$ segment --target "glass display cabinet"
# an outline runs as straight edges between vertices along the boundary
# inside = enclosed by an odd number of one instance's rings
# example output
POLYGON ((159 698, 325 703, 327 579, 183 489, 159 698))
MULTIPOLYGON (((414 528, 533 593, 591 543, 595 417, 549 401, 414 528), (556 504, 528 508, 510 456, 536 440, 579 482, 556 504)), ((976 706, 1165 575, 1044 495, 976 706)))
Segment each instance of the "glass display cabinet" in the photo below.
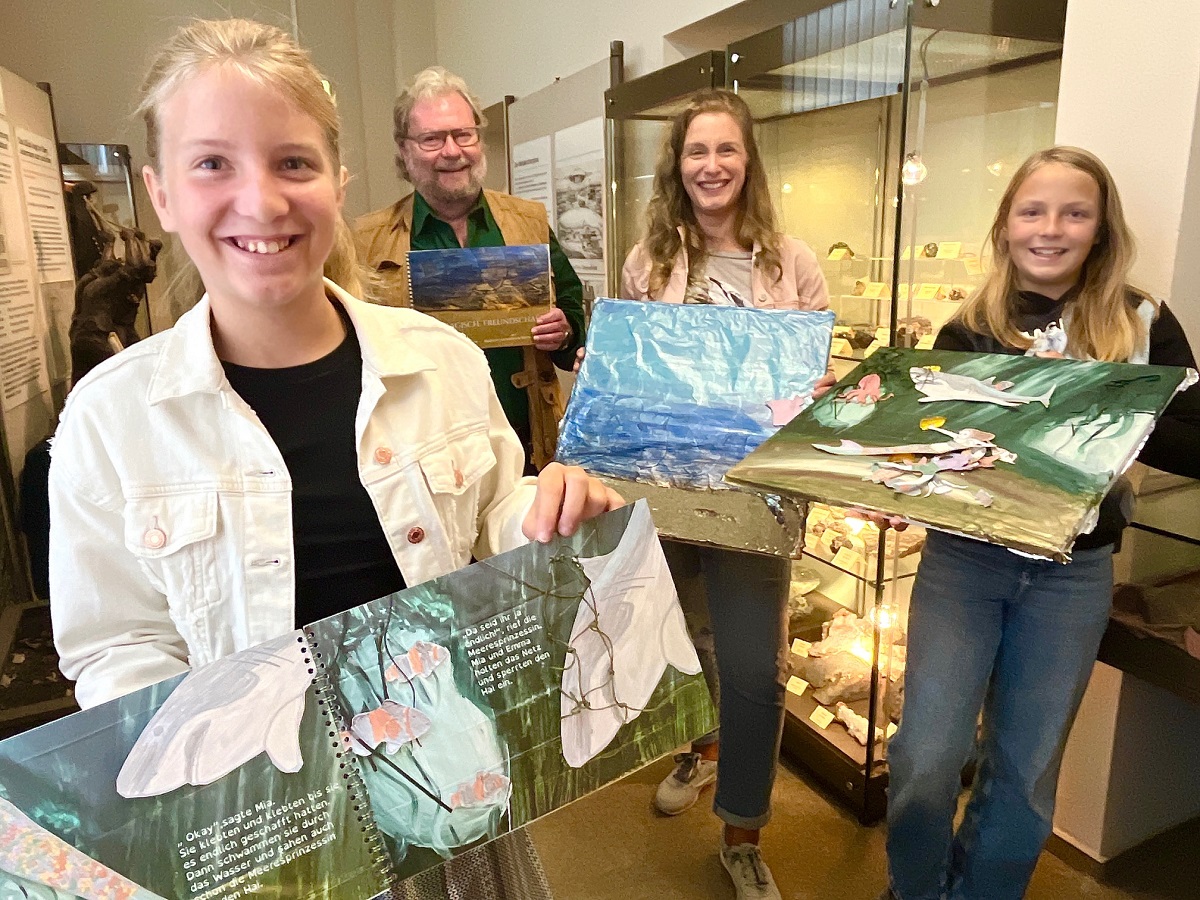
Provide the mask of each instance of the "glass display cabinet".
POLYGON ((1121 547, 1114 559, 1115 588, 1113 617, 1100 647, 1099 660, 1200 704, 1200 482, 1157 471, 1136 464, 1129 475, 1137 497, 1132 524, 1124 531, 1121 547))
POLYGON ((610 197, 607 206, 608 284, 619 287, 621 268, 626 257, 638 240, 643 226, 646 206, 651 196, 655 163, 673 116, 686 105, 689 96, 697 90, 724 86, 725 57, 723 52, 713 51, 699 55, 613 87, 605 92, 606 126, 606 163, 610 197))
POLYGON ((1013 170, 1030 152, 1053 143, 1065 3, 1022 4, 1008 0, 921 0, 911 3, 882 0, 844 0, 748 39, 727 48, 729 83, 747 100, 758 122, 758 137, 784 230, 810 243, 822 262, 839 322, 833 353, 841 359, 859 359, 881 345, 930 346, 937 329, 980 281, 983 270, 982 252, 996 204, 1013 170))
MULTIPOLYGON (((108 230, 118 233, 121 228, 139 228, 133 188, 134 169, 128 147, 120 144, 63 143, 59 145, 60 162, 64 185, 69 194, 82 182, 89 182, 97 190, 84 201, 75 202, 68 196, 68 211, 78 278, 90 270, 96 249, 77 236, 90 230, 77 228, 76 216, 100 218, 108 230)), ((153 332, 148 303, 142 302, 135 325, 139 334, 145 336, 153 332)))
MULTIPOLYGON (((607 93, 610 276, 617 285, 621 263, 637 239, 651 189, 654 163, 671 117, 695 89, 724 85, 745 98, 756 120, 756 135, 783 230, 809 243, 820 259, 837 317, 832 353, 839 377, 881 345, 931 347, 937 331, 983 278, 985 246, 995 210, 1014 168, 1032 152, 1053 143, 1066 1, 1030 3, 1010 0, 798 0, 797 19, 614 88, 607 93)), ((898 536, 846 519, 843 511, 812 505, 802 537, 803 555, 794 565, 791 634, 795 640, 784 744, 869 822, 885 814, 886 742, 866 739, 898 717, 908 598, 923 538, 917 528, 898 536), (857 667, 841 655, 844 671, 831 671, 828 659, 844 651, 865 664, 857 667), (815 687, 822 680, 855 685, 844 691, 815 687), (865 723, 836 706, 839 699, 865 723)))

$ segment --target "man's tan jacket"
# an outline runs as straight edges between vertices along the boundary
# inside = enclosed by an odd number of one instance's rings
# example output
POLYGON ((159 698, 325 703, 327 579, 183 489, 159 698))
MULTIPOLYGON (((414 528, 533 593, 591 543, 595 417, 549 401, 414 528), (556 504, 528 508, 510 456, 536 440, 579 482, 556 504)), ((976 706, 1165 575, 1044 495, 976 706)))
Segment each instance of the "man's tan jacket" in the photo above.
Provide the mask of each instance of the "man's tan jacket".
MULTIPOLYGON (((384 296, 402 298, 397 305, 411 306, 411 297, 407 297, 407 253, 410 249, 414 194, 410 194, 394 204, 361 217, 355 221, 354 235, 359 261, 376 271, 385 288, 384 296)), ((528 346, 524 348, 524 370, 513 376, 514 386, 525 389, 528 398, 532 439, 532 463, 539 470, 555 457, 558 429, 565 407, 555 367, 548 354, 528 346)), ((549 243, 549 226, 545 207, 540 203, 485 189, 484 196, 507 246, 549 243)))

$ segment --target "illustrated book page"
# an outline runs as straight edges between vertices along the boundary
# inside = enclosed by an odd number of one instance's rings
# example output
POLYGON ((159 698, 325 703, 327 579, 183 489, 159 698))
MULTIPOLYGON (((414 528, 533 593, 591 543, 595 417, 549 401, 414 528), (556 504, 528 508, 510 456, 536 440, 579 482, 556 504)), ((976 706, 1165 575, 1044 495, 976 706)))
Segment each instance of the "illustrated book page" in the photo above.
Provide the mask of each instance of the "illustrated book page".
POLYGON ((576 536, 530 545, 348 611, 139 691, 0 742, 0 897, 225 899, 254 895, 335 900, 369 900, 402 880, 596 790, 715 727, 716 717, 648 509, 641 502, 583 524, 576 536))

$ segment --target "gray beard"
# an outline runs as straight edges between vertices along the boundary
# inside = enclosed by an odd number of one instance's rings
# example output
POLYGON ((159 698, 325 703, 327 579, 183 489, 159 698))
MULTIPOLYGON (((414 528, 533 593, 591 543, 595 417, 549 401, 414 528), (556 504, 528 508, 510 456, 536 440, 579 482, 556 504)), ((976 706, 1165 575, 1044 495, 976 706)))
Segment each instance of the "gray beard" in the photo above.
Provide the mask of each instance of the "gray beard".
POLYGON ((473 200, 480 195, 487 172, 487 164, 486 157, 482 157, 478 163, 469 169, 469 181, 463 188, 456 190, 448 190, 441 187, 434 178, 427 184, 418 184, 414 185, 418 192, 433 206, 444 204, 458 204, 469 200, 473 200))

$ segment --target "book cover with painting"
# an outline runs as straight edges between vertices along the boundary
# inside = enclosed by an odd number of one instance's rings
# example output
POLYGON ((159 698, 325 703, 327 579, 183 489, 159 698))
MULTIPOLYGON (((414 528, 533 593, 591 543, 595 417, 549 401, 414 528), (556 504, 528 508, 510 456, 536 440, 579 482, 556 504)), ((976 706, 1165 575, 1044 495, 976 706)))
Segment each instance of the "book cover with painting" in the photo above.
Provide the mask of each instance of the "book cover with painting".
POLYGON ((0 742, 0 896, 224 899, 252 895, 365 900, 452 856, 519 827, 634 770, 715 727, 715 715, 645 503, 638 503, 584 524, 574 537, 530 545, 376 601, 124 697, 0 742))
POLYGON ((547 244, 528 245, 456 248, 410 251, 406 255, 406 269, 402 284, 407 294, 398 305, 409 305, 416 310, 432 315, 460 331, 483 348, 532 345, 531 330, 537 317, 549 311, 554 305, 549 249, 547 244))

